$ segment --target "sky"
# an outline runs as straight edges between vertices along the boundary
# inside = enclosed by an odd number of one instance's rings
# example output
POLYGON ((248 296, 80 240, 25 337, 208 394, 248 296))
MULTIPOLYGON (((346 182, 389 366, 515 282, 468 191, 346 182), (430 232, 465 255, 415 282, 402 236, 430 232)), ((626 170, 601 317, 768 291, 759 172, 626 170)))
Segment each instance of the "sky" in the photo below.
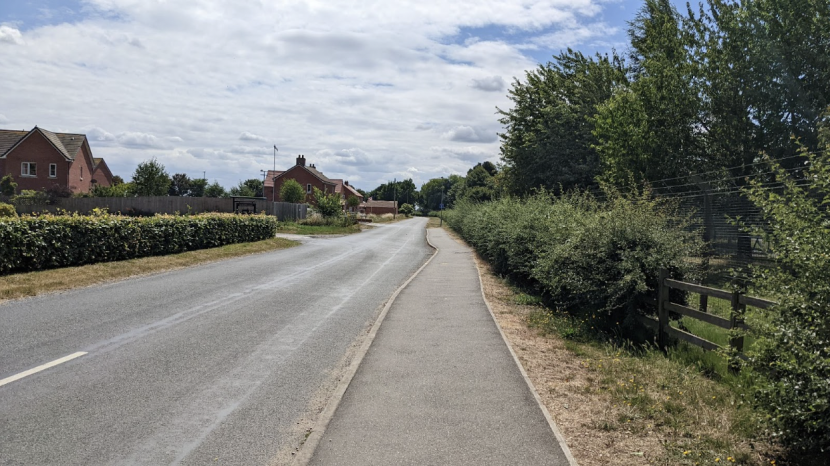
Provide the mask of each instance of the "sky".
POLYGON ((642 0, 395 0, 0 0, 0 129, 31 130, 35 125, 51 131, 87 134, 94 157, 104 157, 113 173, 129 180, 138 163, 155 157, 169 172, 216 181, 228 188, 275 167, 286 170, 301 153, 329 178, 341 178, 368 192, 386 181, 412 178, 418 187, 430 179, 465 172, 480 161, 499 162, 498 110, 511 108, 507 94, 512 82, 569 46, 588 54, 627 50, 626 29, 642 0))

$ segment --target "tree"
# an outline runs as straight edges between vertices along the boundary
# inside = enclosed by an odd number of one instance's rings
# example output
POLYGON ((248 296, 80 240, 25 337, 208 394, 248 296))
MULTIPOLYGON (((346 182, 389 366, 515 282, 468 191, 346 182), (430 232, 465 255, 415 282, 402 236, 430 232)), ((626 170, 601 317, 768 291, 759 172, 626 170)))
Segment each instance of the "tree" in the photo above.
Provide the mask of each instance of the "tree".
POLYGON ((206 179, 191 179, 190 184, 189 197, 204 197, 206 189, 208 184, 206 179))
POLYGON ((140 162, 133 175, 133 182, 136 195, 141 196, 162 196, 167 195, 170 182, 169 176, 165 170, 165 167, 154 158, 149 160, 141 163, 140 162))
POLYGON ((381 200, 396 201, 411 203, 418 202, 419 196, 417 188, 412 179, 400 181, 395 180, 391 182, 380 185, 367 195, 371 197, 375 200, 381 200))
MULTIPOLYGON (((505 132, 501 134, 501 158, 504 165, 504 178, 509 191, 516 194, 525 194, 540 187, 555 191, 561 184, 565 189, 593 186, 595 177, 600 171, 599 158, 595 148, 597 140, 593 133, 594 126, 592 118, 598 106, 607 100, 615 90, 627 83, 625 63, 618 55, 589 57, 569 49, 553 57, 553 61, 526 73, 525 82, 515 80, 509 94, 514 107, 506 111, 498 109, 505 132)), ((486 166, 486 170, 493 176, 494 167, 486 166)))
POLYGON ((283 184, 280 190, 280 198, 283 202, 294 203, 300 203, 305 201, 306 193, 302 186, 295 179, 288 179, 283 184))
POLYGON ((205 189, 204 196, 207 197, 219 198, 220 197, 227 197, 227 193, 225 189, 215 181, 208 185, 205 189))
POLYGON ((118 175, 114 175, 112 178, 112 184, 113 186, 123 184, 124 182, 123 178, 118 175))
POLYGON ((352 209, 356 208, 360 205, 360 201, 358 197, 353 195, 352 195, 348 197, 347 202, 347 206, 352 209))
POLYGON ((18 184, 14 180, 13 176, 11 174, 7 174, 0 179, 0 194, 7 196, 11 196, 15 195, 17 188, 18 184))
POLYGON ((412 205, 407 203, 405 203, 400 206, 399 212, 407 217, 411 217, 414 211, 414 209, 412 205))
POLYGON ((324 218, 328 218, 335 217, 342 213, 342 207, 340 203, 340 196, 334 193, 327 194, 315 187, 313 190, 316 206, 324 218))
POLYGON ((182 173, 177 173, 172 176, 170 185, 168 189, 168 195, 173 196, 189 196, 191 187, 191 181, 186 174, 182 173))
POLYGON ((630 85, 621 88, 605 103, 598 106, 594 133, 598 141, 596 145, 603 167, 603 178, 616 184, 623 184, 629 181, 632 174, 636 180, 656 180, 678 176, 703 169, 702 162, 705 158, 705 148, 699 136, 702 104, 697 70, 689 50, 691 43, 689 36, 681 27, 681 19, 670 0, 647 0, 630 25, 629 34, 632 49, 630 85))
POLYGON ((238 187, 231 188, 230 192, 230 196, 262 197, 264 186, 262 181, 258 179, 249 179, 239 183, 238 187))
POLYGON ((430 180, 422 186, 420 192, 421 206, 421 210, 427 213, 438 209, 439 211, 443 196, 443 201, 445 209, 452 208, 459 193, 465 189, 465 178, 457 175, 451 175, 446 178, 435 178, 430 180))

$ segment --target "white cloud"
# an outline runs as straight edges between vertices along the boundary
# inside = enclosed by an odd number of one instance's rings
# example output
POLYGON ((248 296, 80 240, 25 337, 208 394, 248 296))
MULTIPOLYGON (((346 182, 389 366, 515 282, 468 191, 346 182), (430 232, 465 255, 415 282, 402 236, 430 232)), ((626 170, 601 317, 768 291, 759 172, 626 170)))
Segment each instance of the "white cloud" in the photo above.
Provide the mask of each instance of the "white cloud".
POLYGON ((118 134, 115 139, 117 143, 123 146, 133 148, 138 148, 167 149, 171 149, 172 145, 157 137, 155 135, 138 132, 124 132, 118 134))
POLYGON ((488 92, 492 92, 503 91, 505 87, 505 83, 504 79, 500 76, 493 76, 485 78, 472 80, 473 84, 472 86, 477 89, 488 92))
POLYGON ((238 139, 240 140, 247 141, 266 141, 266 138, 257 135, 246 131, 241 134, 238 139))
POLYGON ((481 127, 461 126, 457 126, 441 134, 442 138, 454 141, 467 142, 474 142, 489 143, 497 140, 497 136, 495 131, 489 131, 481 127))
POLYGON ((510 108, 506 82, 537 65, 526 53, 555 46, 572 34, 580 41, 601 40, 606 28, 589 35, 605 0, 458 0, 450 3, 426 0, 321 2, 308 0, 274 2, 217 0, 168 0, 160 3, 131 0, 86 0, 72 22, 25 29, 25 38, 15 26, 0 25, 0 45, 4 65, 2 109, 18 125, 87 132, 95 157, 105 157, 113 173, 128 177, 138 162, 154 156, 172 172, 203 173, 228 187, 273 167, 273 143, 281 149, 276 155, 277 168, 290 168, 298 154, 304 154, 328 176, 348 179, 363 189, 371 189, 393 177, 412 176, 418 186, 433 177, 465 172, 476 162, 498 159, 496 107, 510 108), (503 29, 516 34, 516 45, 492 37, 460 38, 468 28, 503 29))
POLYGON ((20 45, 24 44, 23 38, 21 32, 17 29, 10 26, 4 25, 0 25, 0 43, 4 42, 9 44, 20 45))

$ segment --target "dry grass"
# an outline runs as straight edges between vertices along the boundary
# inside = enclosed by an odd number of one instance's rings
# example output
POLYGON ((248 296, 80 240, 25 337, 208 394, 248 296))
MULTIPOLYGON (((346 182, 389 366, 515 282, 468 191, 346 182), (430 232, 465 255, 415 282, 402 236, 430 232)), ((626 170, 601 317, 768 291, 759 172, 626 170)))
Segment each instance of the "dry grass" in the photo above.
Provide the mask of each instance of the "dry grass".
POLYGON ((300 244, 280 237, 256 242, 235 244, 216 248, 200 250, 165 256, 150 257, 121 261, 102 263, 9 275, 0 277, 0 300, 6 300, 34 296, 46 293, 83 287, 126 278, 176 269, 247 255, 288 248, 300 244))
POLYGON ((569 331, 567 321, 554 316, 540 305, 537 299, 514 290, 503 280, 495 276, 487 263, 476 257, 487 297, 499 323, 544 402, 564 436, 575 458, 581 466, 620 465, 712 465, 735 464, 758 466, 783 463, 774 444, 763 440, 763 419, 743 399, 740 388, 708 379, 696 368, 659 352, 633 348, 618 348, 608 344, 575 341, 563 338, 569 331))

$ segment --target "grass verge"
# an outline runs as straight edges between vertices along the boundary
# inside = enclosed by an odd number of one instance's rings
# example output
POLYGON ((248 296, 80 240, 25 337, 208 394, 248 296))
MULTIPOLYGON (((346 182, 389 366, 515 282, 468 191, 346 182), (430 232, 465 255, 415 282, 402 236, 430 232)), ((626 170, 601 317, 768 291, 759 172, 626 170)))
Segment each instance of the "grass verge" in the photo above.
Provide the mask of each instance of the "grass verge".
POLYGON ((486 296, 500 325, 580 465, 713 465, 736 464, 751 466, 784 464, 781 448, 767 435, 762 414, 752 409, 748 400, 749 375, 725 378, 700 366, 689 354, 699 348, 681 348, 666 355, 652 348, 602 342, 592 339, 588 329, 567 317, 545 308, 538 297, 523 293, 492 273, 488 264, 477 257, 486 296))
POLYGON ((215 248, 199 250, 164 256, 158 256, 111 262, 92 264, 82 266, 15 274, 0 277, 0 301, 34 296, 46 293, 83 287, 136 276, 176 269, 247 255, 288 248, 300 244, 280 237, 256 242, 233 244, 215 248))
POLYGON ((284 233, 306 235, 337 235, 357 233, 361 231, 361 225, 357 224, 345 227, 336 225, 310 225, 295 223, 281 223, 278 228, 278 233, 284 233))

